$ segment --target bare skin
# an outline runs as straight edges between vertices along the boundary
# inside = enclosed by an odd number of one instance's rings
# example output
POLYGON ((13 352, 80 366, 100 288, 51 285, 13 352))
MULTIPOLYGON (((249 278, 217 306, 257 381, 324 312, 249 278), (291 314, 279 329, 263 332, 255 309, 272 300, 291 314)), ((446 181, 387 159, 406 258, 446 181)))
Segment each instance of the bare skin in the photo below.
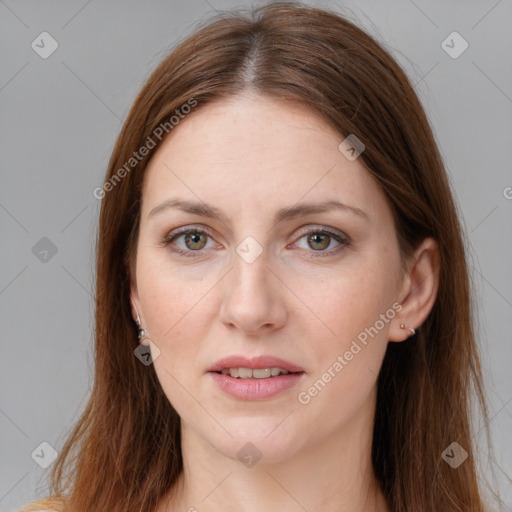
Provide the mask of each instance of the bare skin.
POLYGON ((159 502, 158 511, 301 511, 389 512, 371 465, 371 446, 378 375, 388 342, 407 342, 410 327, 419 327, 435 303, 439 276, 439 255, 434 239, 424 239, 406 269, 402 269, 390 205, 360 158, 351 161, 337 148, 344 138, 315 115, 299 105, 251 95, 211 103, 178 124, 150 161, 144 186, 135 280, 130 297, 152 342, 160 351, 153 364, 163 389, 181 418, 184 470, 176 487, 159 502), (214 383, 208 368, 222 357, 234 354, 275 356, 298 365, 305 371, 298 385, 266 400, 242 400, 226 394, 214 383), (275 212, 282 208, 336 200, 364 211, 359 215, 348 209, 336 209, 273 222, 275 212), (171 197, 212 205, 224 212, 226 219, 210 218, 169 207, 149 217, 150 211, 171 197), (378 324, 379 330, 350 360, 344 356, 365 329, 378 324), (180 227, 201 228, 210 232, 191 239, 182 234, 166 247, 161 241, 180 227), (262 457, 250 468, 236 455, 249 442, 257 448, 262 457), (317 393, 308 391, 330 369, 331 378, 317 393), (236 248, 262 251, 250 264, 236 248), (308 235, 310 228, 322 228, 333 234, 308 235), (345 362, 339 372, 332 368, 340 355, 345 362), (342 245, 335 235, 349 240, 349 245, 342 245), (172 249, 194 254, 190 258, 172 249))

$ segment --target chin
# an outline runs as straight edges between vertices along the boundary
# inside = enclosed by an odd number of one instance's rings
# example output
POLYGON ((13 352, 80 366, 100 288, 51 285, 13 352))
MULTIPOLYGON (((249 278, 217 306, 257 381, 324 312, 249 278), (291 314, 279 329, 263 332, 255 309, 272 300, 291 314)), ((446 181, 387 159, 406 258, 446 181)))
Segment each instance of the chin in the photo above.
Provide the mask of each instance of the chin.
POLYGON ((222 438, 208 439, 209 443, 219 452, 232 459, 241 462, 249 468, 256 464, 271 464, 280 462, 288 459, 297 453, 305 440, 303 436, 295 435, 288 429, 282 429, 283 425, 277 426, 280 421, 261 421, 253 422, 247 420, 237 422, 237 425, 230 428, 228 423, 226 427, 233 437, 226 434, 222 438))

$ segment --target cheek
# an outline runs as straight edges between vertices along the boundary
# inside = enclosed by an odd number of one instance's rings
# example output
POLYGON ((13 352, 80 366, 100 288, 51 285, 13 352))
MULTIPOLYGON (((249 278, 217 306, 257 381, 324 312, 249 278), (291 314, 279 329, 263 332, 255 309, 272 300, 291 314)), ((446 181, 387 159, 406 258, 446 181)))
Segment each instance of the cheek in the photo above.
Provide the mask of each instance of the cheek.
POLYGON ((196 321, 200 318, 200 311, 208 301, 208 295, 219 280, 215 270, 206 272, 191 265, 175 263, 163 251, 154 256, 150 255, 148 250, 148 254, 141 255, 140 270, 138 276, 139 288, 139 294, 144 305, 146 323, 149 331, 155 339, 166 345, 170 343, 180 345, 180 340, 192 336, 192 330, 201 328, 201 322, 196 321))
POLYGON ((144 265, 142 260, 138 288, 140 297, 144 306, 146 327, 151 339, 159 350, 159 355, 154 361, 155 370, 164 391, 171 401, 181 400, 180 384, 190 389, 190 383, 198 374, 198 361, 201 350, 201 340, 207 339, 210 319, 205 310, 207 303, 207 292, 212 287, 206 278, 192 281, 182 278, 176 268, 166 268, 156 265, 144 265))
POLYGON ((320 416, 324 417, 323 426, 324 431, 334 431, 346 422, 350 421, 370 398, 375 386, 387 345, 387 330, 389 324, 383 323, 381 330, 375 328, 375 322, 383 322, 380 316, 390 309, 391 305, 385 306, 384 294, 375 286, 361 286, 359 280, 354 288, 349 287, 353 280, 343 282, 346 286, 343 293, 333 293, 330 298, 329 307, 325 312, 325 322, 334 333, 328 332, 323 341, 316 346, 310 348, 315 359, 314 369, 297 392, 296 398, 303 418, 308 422, 320 416))
MULTIPOLYGON (((392 271, 387 272, 373 265, 369 265, 325 280, 316 287, 302 287, 301 295, 307 297, 308 306, 322 321, 325 328, 326 342, 335 347, 342 348, 366 328, 374 325, 381 315, 391 308, 393 301, 393 292, 395 285, 392 271)), ((378 329, 387 332, 388 322, 383 329, 379 321, 378 329)))
POLYGON ((374 386, 388 342, 387 335, 390 323, 395 314, 392 291, 394 284, 392 271, 386 272, 382 266, 371 265, 333 280, 329 280, 323 290, 310 297, 313 305, 311 309, 316 312, 323 322, 325 335, 321 342, 310 348, 316 362, 314 371, 302 389, 307 395, 302 403, 309 400, 316 403, 313 407, 326 407, 330 404, 340 404, 335 417, 350 415, 350 411, 362 403, 374 386))

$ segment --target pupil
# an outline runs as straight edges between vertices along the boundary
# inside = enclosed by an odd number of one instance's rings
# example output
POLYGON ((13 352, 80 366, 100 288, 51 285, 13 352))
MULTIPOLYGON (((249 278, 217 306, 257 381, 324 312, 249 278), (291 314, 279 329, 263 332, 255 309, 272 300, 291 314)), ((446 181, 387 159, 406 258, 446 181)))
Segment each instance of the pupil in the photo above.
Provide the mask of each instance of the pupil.
POLYGON ((199 240, 202 235, 203 234, 197 233, 192 233, 194 234, 189 234, 187 238, 187 241, 191 241, 193 245, 194 244, 200 244, 199 240))
POLYGON ((313 234, 310 238, 310 239, 314 244, 319 243, 323 246, 321 247, 319 248, 322 249, 328 246, 328 242, 327 244, 325 243, 328 237, 327 235, 318 234, 317 232, 317 234, 313 234), (321 239, 319 242, 318 238, 322 239, 323 237, 324 241, 322 245, 321 239))

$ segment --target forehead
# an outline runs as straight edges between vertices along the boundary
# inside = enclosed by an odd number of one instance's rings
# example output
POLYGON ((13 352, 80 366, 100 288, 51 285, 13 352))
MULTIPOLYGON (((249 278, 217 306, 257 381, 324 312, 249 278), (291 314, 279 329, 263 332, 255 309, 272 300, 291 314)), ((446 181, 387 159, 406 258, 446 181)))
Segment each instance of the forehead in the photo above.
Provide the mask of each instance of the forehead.
POLYGON ((244 205, 273 205, 277 208, 301 201, 325 200, 328 193, 332 199, 367 205, 365 210, 378 208, 380 202, 385 201, 380 189, 360 159, 349 161, 339 149, 339 145, 345 138, 320 117, 309 109, 295 102, 277 100, 251 94, 227 99, 220 99, 199 108, 181 121, 164 141, 148 164, 143 193, 143 215, 147 215, 151 208, 171 195, 223 205, 236 204, 240 209, 244 205))

